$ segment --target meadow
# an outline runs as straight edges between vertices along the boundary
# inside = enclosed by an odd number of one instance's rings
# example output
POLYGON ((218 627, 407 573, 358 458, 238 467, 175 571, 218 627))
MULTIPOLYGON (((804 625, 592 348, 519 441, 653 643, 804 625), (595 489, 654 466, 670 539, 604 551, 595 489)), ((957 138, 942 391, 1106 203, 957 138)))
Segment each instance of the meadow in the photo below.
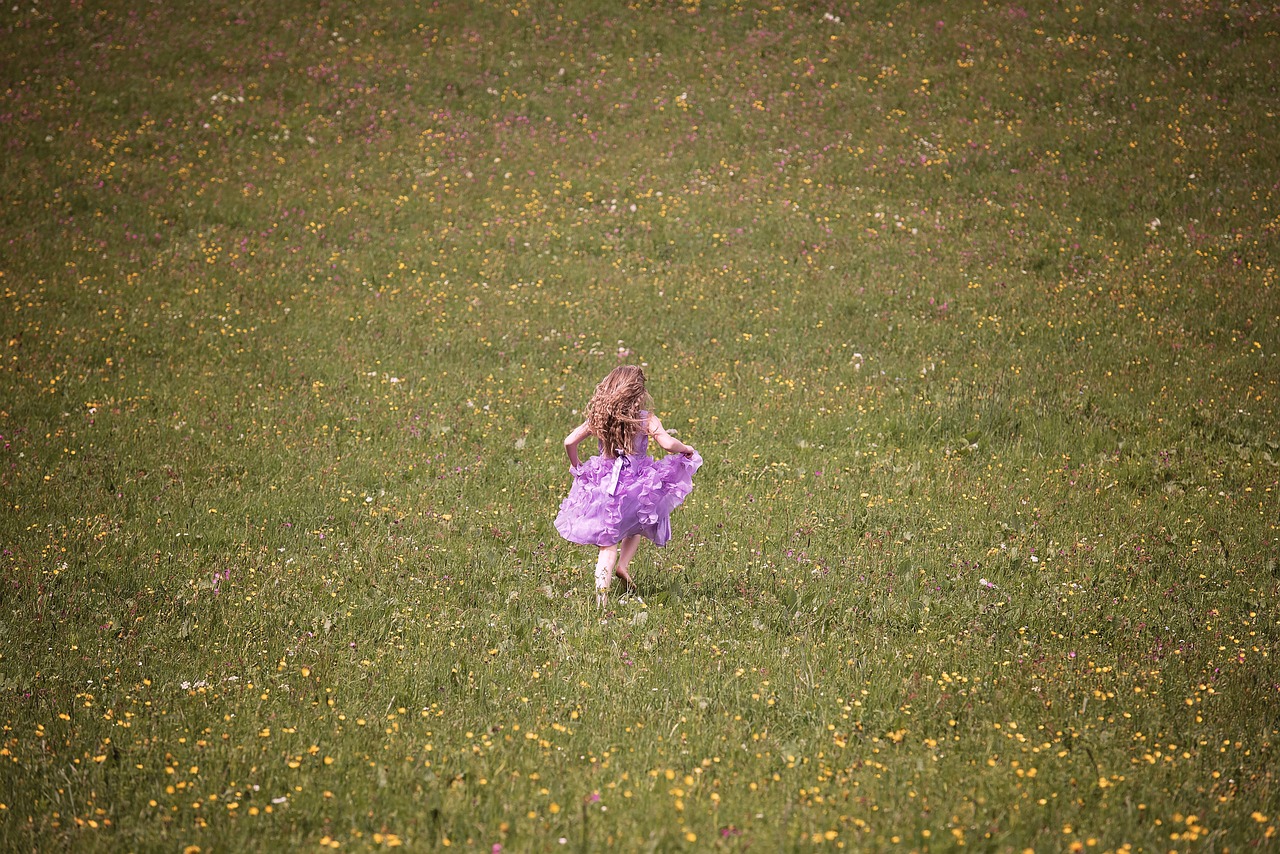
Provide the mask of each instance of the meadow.
POLYGON ((673 2, 258 2, 28 2, 0 10, 0 449, 0 849, 205 852, 267 849, 531 851, 1257 851, 1273 848, 1280 825, 1280 140, 1280 9, 1268 2, 673 2), (706 458, 665 550, 643 548, 633 567, 643 597, 593 606, 591 551, 562 542, 550 524, 570 482, 562 445, 600 377, 620 363, 644 363, 662 421, 706 458))

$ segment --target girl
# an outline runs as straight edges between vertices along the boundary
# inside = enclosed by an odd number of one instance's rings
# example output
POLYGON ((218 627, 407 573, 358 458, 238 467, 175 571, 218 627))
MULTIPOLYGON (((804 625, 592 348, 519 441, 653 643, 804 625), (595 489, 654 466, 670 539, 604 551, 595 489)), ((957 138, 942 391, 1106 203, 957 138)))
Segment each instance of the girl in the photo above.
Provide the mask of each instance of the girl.
POLYGON ((561 535, 570 542, 600 547, 595 572, 597 605, 604 608, 613 575, 618 574, 629 592, 636 588, 627 569, 644 536, 661 548, 670 538, 670 514, 692 490, 692 475, 703 463, 696 450, 670 435, 652 412, 653 402, 645 387, 645 374, 639 366, 618 366, 599 384, 586 408, 586 420, 568 435, 564 442, 574 480, 569 493, 561 505, 554 524, 561 535), (580 464, 577 447, 588 436, 596 436, 600 453, 580 464), (650 436, 669 454, 656 462, 646 451, 650 436))

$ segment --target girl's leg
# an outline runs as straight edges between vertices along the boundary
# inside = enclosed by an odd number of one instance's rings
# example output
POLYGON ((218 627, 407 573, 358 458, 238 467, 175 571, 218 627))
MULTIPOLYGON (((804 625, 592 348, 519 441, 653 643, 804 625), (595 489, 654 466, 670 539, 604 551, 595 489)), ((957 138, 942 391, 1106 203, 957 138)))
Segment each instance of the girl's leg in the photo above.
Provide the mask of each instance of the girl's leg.
POLYGON ((614 572, 617 559, 617 546, 602 546, 601 545, 595 571, 596 601, 598 606, 602 608, 606 607, 608 594, 614 572))
POLYGON ((634 591, 636 587, 628 571, 629 564, 636 553, 643 537, 639 534, 635 534, 623 540, 619 547, 618 561, 615 570, 616 574, 622 579, 628 591, 634 591))

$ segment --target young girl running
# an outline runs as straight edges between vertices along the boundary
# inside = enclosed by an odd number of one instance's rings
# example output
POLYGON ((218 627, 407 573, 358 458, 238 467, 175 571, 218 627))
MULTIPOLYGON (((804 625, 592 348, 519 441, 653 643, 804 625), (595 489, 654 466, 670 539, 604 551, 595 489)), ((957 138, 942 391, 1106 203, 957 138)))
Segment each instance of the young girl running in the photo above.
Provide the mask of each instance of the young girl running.
POLYGON ((695 449, 670 435, 652 412, 653 400, 645 389, 645 374, 639 366, 620 366, 599 383, 586 408, 586 420, 568 435, 564 442, 574 481, 554 523, 560 534, 570 542, 600 547, 595 572, 597 605, 605 607, 612 576, 616 573, 629 591, 636 589, 627 569, 644 536, 661 548, 670 538, 670 514, 692 490, 692 475, 703 463, 695 449), (600 453, 580 464, 577 445, 590 435, 597 438, 600 453), (646 453, 650 436, 669 454, 657 461, 646 453))

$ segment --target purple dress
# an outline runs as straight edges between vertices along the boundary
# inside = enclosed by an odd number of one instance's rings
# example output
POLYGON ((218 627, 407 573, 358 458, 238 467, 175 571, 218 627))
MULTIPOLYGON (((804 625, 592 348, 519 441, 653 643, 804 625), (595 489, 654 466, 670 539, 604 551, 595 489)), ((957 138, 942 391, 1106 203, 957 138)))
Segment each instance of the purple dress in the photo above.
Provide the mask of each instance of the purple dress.
MULTIPOLYGON (((612 546, 635 534, 641 534, 658 546, 664 546, 671 537, 670 514, 692 490, 692 475, 702 465, 702 459, 696 452, 687 458, 680 454, 670 454, 657 461, 647 454, 648 432, 641 432, 635 439, 635 453, 611 458, 599 454, 570 469, 574 479, 568 495, 561 504, 554 526, 566 540, 583 545, 612 546)), ((648 413, 642 413, 642 418, 647 421, 648 413)))

